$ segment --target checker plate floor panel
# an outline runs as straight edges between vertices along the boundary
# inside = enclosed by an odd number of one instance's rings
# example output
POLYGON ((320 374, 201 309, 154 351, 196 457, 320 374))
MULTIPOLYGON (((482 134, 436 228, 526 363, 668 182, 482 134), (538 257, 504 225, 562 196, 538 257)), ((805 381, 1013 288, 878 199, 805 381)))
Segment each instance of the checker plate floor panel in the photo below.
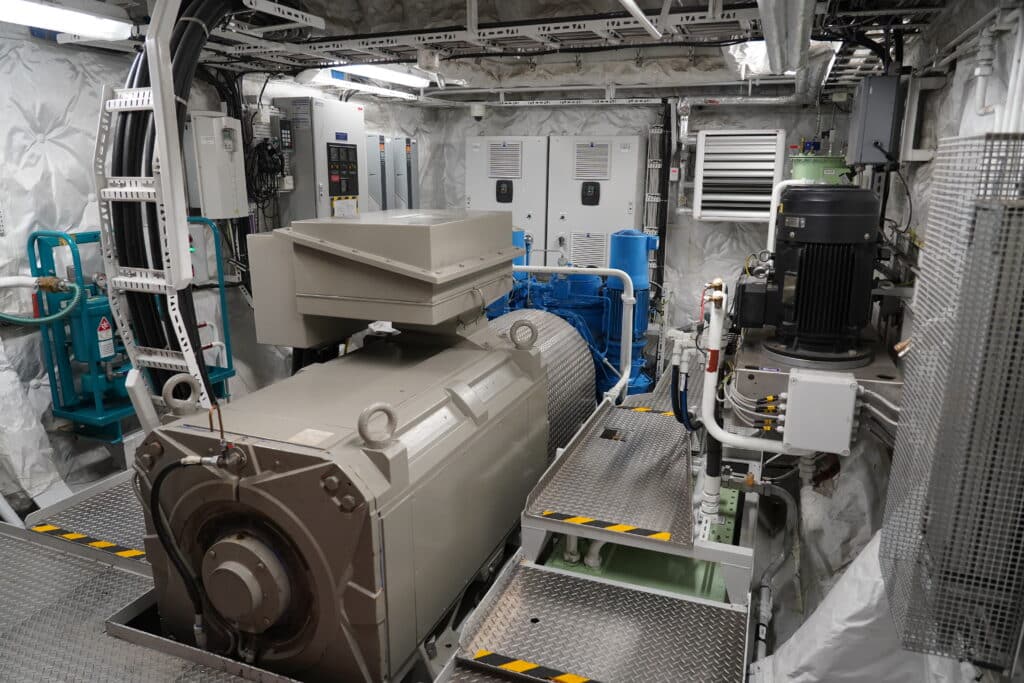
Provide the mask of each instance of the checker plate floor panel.
MULTIPOLYGON (((744 671, 747 613, 741 610, 652 593, 565 574, 514 559, 465 626, 460 642, 459 657, 472 659, 475 653, 484 650, 606 683, 643 681, 647 683, 694 681, 708 683, 743 681, 744 671)), ((472 678, 466 663, 460 663, 467 675, 457 681, 492 680, 472 678)))
POLYGON ((153 587, 151 579, 19 537, 13 532, 1 531, 0 536, 0 649, 0 682, 50 681, 92 683, 134 681, 159 682, 163 681, 215 683, 244 680, 229 673, 114 638, 105 632, 105 621, 122 606, 142 596, 153 587))
MULTIPOLYGON (((527 515, 543 519, 547 511, 632 526, 657 532, 671 532, 669 543, 687 548, 692 547, 692 484, 689 434, 673 417, 618 408, 605 408, 592 418, 580 440, 569 448, 544 476, 527 501, 527 515)), ((585 535, 583 528, 577 525, 578 533, 585 535)))
POLYGON ((130 480, 126 480, 89 497, 47 518, 38 524, 49 524, 71 531, 85 534, 91 537, 115 543, 121 546, 140 550, 144 549, 145 522, 142 507, 135 494, 130 480))

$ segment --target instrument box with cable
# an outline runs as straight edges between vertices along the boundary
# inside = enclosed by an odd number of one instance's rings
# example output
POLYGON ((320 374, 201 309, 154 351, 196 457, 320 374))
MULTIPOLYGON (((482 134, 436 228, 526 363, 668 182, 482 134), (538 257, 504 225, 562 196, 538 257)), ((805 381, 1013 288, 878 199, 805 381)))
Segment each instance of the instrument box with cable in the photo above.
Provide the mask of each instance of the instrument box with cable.
POLYGON ((783 443, 789 447, 836 454, 845 456, 850 454, 851 442, 854 431, 858 381, 852 373, 793 368, 789 374, 783 435, 783 443))

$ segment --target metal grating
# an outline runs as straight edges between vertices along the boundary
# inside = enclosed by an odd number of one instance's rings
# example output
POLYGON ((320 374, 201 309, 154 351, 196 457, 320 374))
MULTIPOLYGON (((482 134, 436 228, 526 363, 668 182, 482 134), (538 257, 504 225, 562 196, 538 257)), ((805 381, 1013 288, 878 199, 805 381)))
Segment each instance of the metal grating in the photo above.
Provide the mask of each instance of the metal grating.
POLYGON ((732 683, 743 680, 747 615, 744 609, 677 598, 561 573, 519 561, 514 557, 462 630, 459 658, 470 658, 478 651, 485 650, 528 661, 581 677, 607 683, 635 681, 674 683, 689 681, 732 683))
POLYGON ((596 392, 595 372, 592 357, 587 344, 573 327, 556 315, 540 310, 523 309, 506 314, 491 321, 490 326, 498 335, 507 340, 510 327, 518 320, 528 320, 538 329, 537 345, 540 351, 548 382, 549 458, 553 458, 556 448, 565 446, 594 409, 596 392))
POLYGON ((76 504, 41 522, 99 539, 115 543, 124 547, 136 549, 144 549, 143 541, 146 532, 143 511, 130 479, 87 498, 76 504))
POLYGON ((1024 211, 1024 135, 995 134, 982 137, 943 139, 935 160, 931 203, 919 282, 912 306, 915 324, 913 347, 906 364, 906 385, 882 536, 881 561, 892 611, 902 641, 908 649, 960 658, 1006 671, 1012 667, 1024 619, 1024 530, 1019 523, 1024 511, 1024 461, 1020 456, 1024 435, 1024 211))
POLYGON ((107 564, 51 548, 19 537, 13 532, 0 532, 0 574, 3 578, 3 588, 0 592, 0 681, 55 681, 81 683, 128 681, 223 682, 243 680, 236 676, 165 653, 116 639, 105 632, 104 621, 118 608, 142 596, 152 588, 152 579, 113 568, 107 564))
POLYGON ((488 150, 488 177, 499 179, 518 179, 522 177, 522 142, 507 142, 503 141, 499 143, 490 143, 488 150))

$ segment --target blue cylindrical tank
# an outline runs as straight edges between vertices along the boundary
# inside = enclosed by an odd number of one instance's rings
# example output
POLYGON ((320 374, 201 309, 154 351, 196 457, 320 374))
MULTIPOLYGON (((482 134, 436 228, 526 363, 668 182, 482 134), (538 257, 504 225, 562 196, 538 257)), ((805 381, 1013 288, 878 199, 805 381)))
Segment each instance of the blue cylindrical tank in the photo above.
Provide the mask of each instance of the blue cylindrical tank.
MULTIPOLYGON (((650 301, 650 287, 648 253, 658 248, 658 237, 632 229, 617 231, 611 236, 609 262, 610 267, 622 270, 629 274, 633 282, 635 299, 633 321, 633 337, 629 393, 644 393, 653 390, 653 381, 644 371, 645 361, 643 355, 648 325, 650 301)), ((609 277, 606 284, 610 307, 607 359, 616 365, 620 356, 622 333, 621 327, 623 283, 617 278, 609 277)))

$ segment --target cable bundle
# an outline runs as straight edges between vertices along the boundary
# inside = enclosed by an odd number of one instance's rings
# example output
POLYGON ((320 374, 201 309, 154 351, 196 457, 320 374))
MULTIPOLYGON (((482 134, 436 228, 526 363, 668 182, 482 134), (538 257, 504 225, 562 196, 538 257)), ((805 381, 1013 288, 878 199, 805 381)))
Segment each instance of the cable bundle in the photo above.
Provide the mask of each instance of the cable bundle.
MULTIPOLYGON (((210 32, 230 12, 241 9, 236 0, 190 0, 182 11, 172 33, 170 46, 179 140, 183 134, 187 105, 201 50, 210 32)), ((156 204, 112 202, 111 208, 115 242, 121 266, 162 269, 163 261, 156 204)), ((155 128, 152 111, 128 112, 118 117, 114 133, 111 157, 111 174, 116 177, 152 177, 155 148, 155 128)), ((140 346, 181 351, 174 331, 171 327, 166 296, 127 291, 126 296, 135 338, 140 346)), ((201 349, 191 288, 178 291, 179 308, 193 349, 201 349)), ((145 88, 151 86, 146 53, 140 52, 132 64, 126 83, 128 88, 145 88)), ((202 354, 195 353, 205 387, 211 401, 215 399, 202 354)), ((169 371, 151 370, 150 377, 158 393, 173 373, 169 371)), ((181 226, 168 226, 173 230, 181 226)))

